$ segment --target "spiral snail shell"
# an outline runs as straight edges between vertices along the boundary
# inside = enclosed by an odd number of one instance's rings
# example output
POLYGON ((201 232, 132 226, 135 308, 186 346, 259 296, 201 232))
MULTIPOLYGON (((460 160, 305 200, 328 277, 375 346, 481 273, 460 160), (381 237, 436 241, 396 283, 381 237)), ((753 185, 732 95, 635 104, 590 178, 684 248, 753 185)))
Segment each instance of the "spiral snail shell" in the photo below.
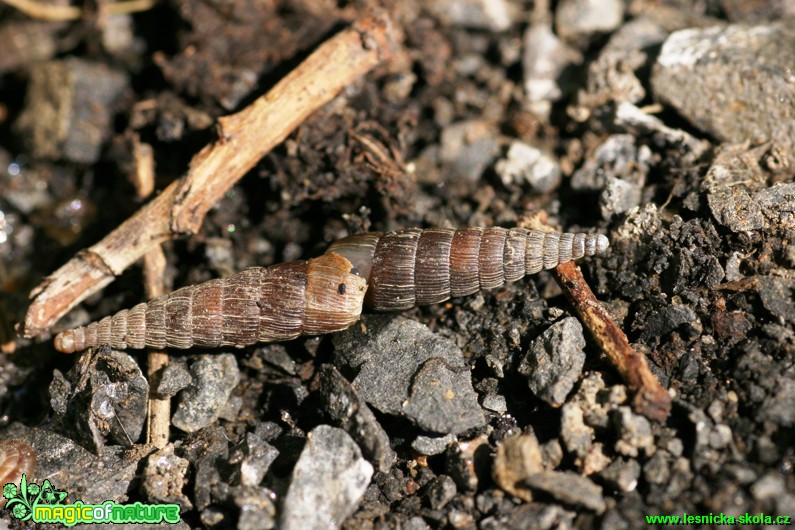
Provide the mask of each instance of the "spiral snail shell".
POLYGON ((59 333, 54 340, 55 349, 64 353, 73 353, 97 345, 108 343, 115 349, 166 348, 216 347, 228 345, 242 347, 256 343, 289 340, 299 336, 324 334, 345 329, 359 319, 367 284, 348 260, 336 254, 327 254, 315 259, 279 264, 264 268, 250 268, 223 280, 214 280, 183 288, 85 326, 59 333))
MULTIPOLYGON (((15 440, 2 440, 0 443, 0 486, 10 483, 19 483, 20 478, 23 473, 30 479, 35 471, 36 465, 36 454, 33 448, 28 444, 24 442, 15 440)), ((0 507, 5 504, 5 499, 1 499, 2 503, 0 507)))
POLYGON ((303 262, 291 262, 264 268, 250 268, 224 280, 215 280, 183 288, 86 326, 58 333, 54 347, 65 354, 80 351, 92 346, 108 343, 114 348, 178 348, 232 346, 241 347, 260 342, 285 341, 304 335, 318 335, 342 330, 357 322, 364 304, 376 311, 394 311, 441 302, 450 298, 471 294, 481 289, 490 289, 571 260, 604 252, 608 246, 607 237, 596 234, 552 233, 526 229, 493 227, 454 229, 406 229, 394 232, 357 234, 333 243, 322 257, 303 262))
POLYGON ((469 295, 481 289, 492 289, 521 278, 575 259, 604 252, 610 244, 605 236, 597 234, 554 233, 516 228, 510 229, 493 227, 453 229, 442 228, 420 229, 406 229, 385 234, 369 233, 354 235, 333 243, 327 250, 345 257, 358 269, 369 285, 365 303, 373 311, 387 311, 405 310, 416 305, 427 305, 441 302, 453 297, 469 295))

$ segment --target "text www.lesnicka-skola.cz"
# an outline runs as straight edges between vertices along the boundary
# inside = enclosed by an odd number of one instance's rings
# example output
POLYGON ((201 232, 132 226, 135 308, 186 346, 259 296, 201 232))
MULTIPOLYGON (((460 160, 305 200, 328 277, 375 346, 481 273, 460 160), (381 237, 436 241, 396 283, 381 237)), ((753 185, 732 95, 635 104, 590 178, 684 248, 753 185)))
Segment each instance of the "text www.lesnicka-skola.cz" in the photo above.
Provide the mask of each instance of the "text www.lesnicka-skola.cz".
POLYGON ((778 525, 783 526, 792 525, 792 517, 785 515, 773 515, 762 513, 754 514, 748 513, 738 516, 728 515, 723 513, 702 515, 695 515, 684 512, 682 515, 646 515, 646 523, 650 525, 689 525, 700 524, 723 525, 778 525))

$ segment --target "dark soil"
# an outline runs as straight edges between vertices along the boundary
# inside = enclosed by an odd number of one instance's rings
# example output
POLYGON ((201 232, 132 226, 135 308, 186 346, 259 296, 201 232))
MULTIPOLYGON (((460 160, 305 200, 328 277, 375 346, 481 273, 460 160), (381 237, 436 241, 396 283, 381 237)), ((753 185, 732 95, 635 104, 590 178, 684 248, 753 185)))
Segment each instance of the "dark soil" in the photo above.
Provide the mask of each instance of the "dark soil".
MULTIPOLYGON (((633 413, 629 391, 577 320, 548 271, 496 290, 393 316, 370 315, 343 334, 220 352, 173 352, 175 386, 174 410, 211 399, 209 417, 190 434, 172 425, 168 470, 158 469, 142 438, 130 447, 120 430, 98 433, 72 408, 94 414, 92 399, 111 382, 130 392, 125 406, 139 406, 141 388, 125 361, 108 357, 68 374, 76 359, 56 353, 50 337, 20 339, 12 327, 24 317, 29 292, 50 273, 115 228, 140 207, 130 180, 133 136, 153 147, 159 190, 186 172, 192 156, 215 137, 214 120, 255 100, 321 43, 369 9, 368 2, 174 1, 128 16, 104 16, 105 3, 87 4, 99 11, 75 22, 37 22, 7 6, 0 7, 0 345, 8 354, 0 358, 0 437, 28 440, 55 486, 75 499, 179 503, 186 527, 307 528, 320 524, 298 497, 318 494, 343 515, 342 528, 634 528, 646 525, 645 515, 795 515, 795 134, 795 95, 791 76, 771 56, 793 57, 795 14, 778 1, 602 2, 595 14, 567 8, 583 2, 474 1, 390 2, 386 7, 403 36, 403 51, 388 65, 377 68, 316 113, 267 156, 207 215, 200 233, 165 244, 169 283, 175 288, 231 274, 243 268, 309 258, 350 233, 436 226, 524 226, 539 218, 563 230, 605 233, 612 242, 607 254, 579 262, 591 287, 675 400, 664 425, 633 413), (428 411, 412 399, 433 398, 433 380, 456 389, 458 402, 428 411), (45 77, 64 103, 56 117, 40 111, 35 86, 45 77), (673 51, 672 32, 695 27, 694 43, 673 51), (345 498, 354 470, 364 482, 361 495, 345 498), (35 35, 38 47, 17 48, 18 35, 35 35), (732 47, 716 44, 727 23, 732 47), (710 49, 689 65, 686 53, 710 49), (80 383, 79 404, 65 402, 80 383)), ((135 266, 66 316, 52 333, 101 318, 144 301, 141 271, 135 266)), ((129 352, 143 368, 146 352, 129 352)))

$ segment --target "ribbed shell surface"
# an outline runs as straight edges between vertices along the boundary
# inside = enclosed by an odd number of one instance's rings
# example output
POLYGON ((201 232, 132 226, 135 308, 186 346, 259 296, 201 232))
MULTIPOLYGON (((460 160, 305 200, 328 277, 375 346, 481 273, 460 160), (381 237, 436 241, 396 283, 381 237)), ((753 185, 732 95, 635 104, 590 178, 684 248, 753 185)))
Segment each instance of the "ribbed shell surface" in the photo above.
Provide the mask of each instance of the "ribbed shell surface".
POLYGON ((108 342, 115 349, 136 348, 178 348, 232 346, 241 347, 259 342, 290 340, 304 334, 323 334, 347 328, 359 318, 367 285, 348 260, 336 254, 328 254, 306 262, 290 262, 263 268, 251 268, 223 280, 213 280, 194 286, 186 287, 83 327, 60 333, 55 340, 56 350, 69 353, 108 342))
POLYGON ((358 234, 339 241, 330 246, 329 251, 345 256, 359 271, 372 271, 368 277, 369 287, 365 302, 372 310, 391 311, 441 302, 450 298, 471 294, 481 289, 491 289, 540 271, 574 259, 604 251, 609 243, 603 235, 546 232, 516 228, 512 229, 493 227, 453 229, 439 228, 424 229, 409 229, 383 234, 378 233, 358 234))

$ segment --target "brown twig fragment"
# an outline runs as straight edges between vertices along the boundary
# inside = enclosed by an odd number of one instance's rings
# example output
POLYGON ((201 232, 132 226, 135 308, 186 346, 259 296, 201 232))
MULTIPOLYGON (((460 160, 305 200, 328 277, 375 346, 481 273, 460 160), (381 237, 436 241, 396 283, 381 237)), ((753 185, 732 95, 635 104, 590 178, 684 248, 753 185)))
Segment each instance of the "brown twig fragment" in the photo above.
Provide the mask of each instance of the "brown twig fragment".
MULTIPOLYGON (((4 3, 17 9, 32 18, 54 22, 76 20, 84 16, 85 12, 83 8, 79 7, 31 0, 0 0, 4 3)), ((124 0, 106 5, 108 15, 130 14, 148 10, 156 4, 158 0, 124 0)))
MULTIPOLYGON (((169 355, 164 351, 149 350, 147 357, 147 378, 150 384, 147 415, 147 443, 161 449, 168 444, 170 425, 170 398, 161 399, 156 396, 153 388, 163 370, 169 363, 169 355)), ((149 145, 141 142, 138 135, 134 134, 132 140, 135 169, 132 178, 138 198, 146 198, 154 191, 155 173, 154 153, 149 145)), ((152 300, 166 293, 165 276, 167 261, 161 246, 155 246, 145 254, 143 260, 144 288, 147 299, 152 300)))
POLYGON ((556 266, 555 277, 568 300, 573 305, 581 320, 589 330, 596 343, 617 369, 635 395, 633 402, 634 410, 650 419, 662 422, 667 418, 671 408, 671 399, 669 394, 650 370, 645 357, 631 347, 625 334, 616 325, 598 301, 586 282, 576 264, 569 262, 556 266))
POLYGON ((280 143, 313 112, 333 99, 337 93, 393 54, 398 45, 389 16, 383 10, 377 10, 328 40, 266 94, 238 113, 219 119, 219 139, 206 147, 194 156, 187 174, 169 186, 158 196, 98 243, 79 254, 42 282, 31 294, 32 301, 24 321, 17 329, 24 337, 33 337, 46 331, 71 308, 109 283, 153 247, 171 238, 195 233, 201 225, 207 211, 272 148, 280 143))

